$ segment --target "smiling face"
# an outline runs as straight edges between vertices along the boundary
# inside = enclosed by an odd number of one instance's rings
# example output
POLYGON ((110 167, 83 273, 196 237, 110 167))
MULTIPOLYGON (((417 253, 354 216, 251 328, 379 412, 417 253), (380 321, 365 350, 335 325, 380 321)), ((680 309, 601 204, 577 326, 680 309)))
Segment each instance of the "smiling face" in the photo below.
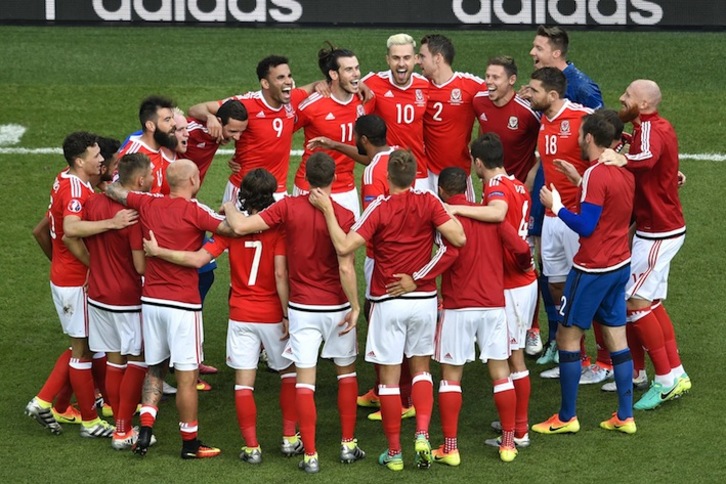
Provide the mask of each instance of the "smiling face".
POLYGON ((507 72, 504 66, 491 64, 487 68, 485 78, 486 83, 489 94, 489 99, 496 105, 500 105, 509 100, 514 93, 514 85, 517 79, 516 75, 508 76, 507 72))
POLYGON ((545 112, 550 108, 552 101, 550 94, 544 87, 542 81, 533 79, 530 79, 527 89, 532 110, 545 112))
POLYGON ((631 122, 640 116, 640 105, 641 101, 636 86, 632 82, 618 100, 621 104, 621 108, 618 113, 620 119, 625 123, 631 122))
POLYGON ((187 149, 187 145, 189 137, 188 127, 188 123, 186 119, 183 115, 175 115, 174 118, 176 128, 174 133, 177 140, 176 152, 180 154, 186 153, 187 149))
POLYGON ((238 141, 243 132, 245 131, 248 125, 248 120, 243 120, 245 121, 230 118, 227 124, 222 127, 222 133, 223 139, 221 144, 226 144, 233 140, 238 141))
POLYGON ((339 68, 335 71, 330 71, 331 78, 342 90, 349 94, 358 94, 361 75, 359 63, 356 56, 351 57, 339 57, 337 61, 339 68))
POLYGON ((413 44, 406 44, 404 45, 392 45, 389 49, 386 58, 390 69, 393 75, 393 79, 395 84, 400 86, 404 86, 408 84, 411 78, 416 61, 416 57, 413 44))
POLYGON ((294 86, 294 81, 288 64, 281 64, 269 69, 267 76, 260 81, 262 88, 265 92, 267 100, 276 108, 291 102, 291 92, 294 86))
POLYGON ((544 36, 535 36, 532 48, 528 54, 532 57, 535 69, 538 69, 544 67, 556 67, 560 54, 560 50, 554 50, 549 38, 544 36))

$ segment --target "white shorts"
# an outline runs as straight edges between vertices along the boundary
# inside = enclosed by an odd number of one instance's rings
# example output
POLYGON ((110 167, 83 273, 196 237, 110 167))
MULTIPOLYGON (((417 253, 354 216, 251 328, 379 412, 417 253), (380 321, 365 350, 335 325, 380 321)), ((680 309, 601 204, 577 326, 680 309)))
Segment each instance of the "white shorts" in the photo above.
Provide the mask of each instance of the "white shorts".
POLYGON ((95 352, 114 352, 123 355, 131 355, 138 356, 142 354, 143 345, 140 310, 118 311, 110 311, 95 305, 89 300, 88 310, 89 322, 89 348, 95 352))
POLYGON ((531 327, 538 299, 538 291, 537 280, 528 285, 504 290, 505 300, 505 311, 507 320, 510 342, 510 348, 512 351, 526 348, 525 347, 527 332, 531 327))
POLYGON ((364 276, 366 284, 365 295, 366 299, 370 299, 370 287, 372 278, 372 274, 375 264, 374 259, 366 256, 364 260, 364 276))
POLYGON ((261 347, 265 348, 268 359, 268 367, 274 370, 280 371, 290 366, 291 362, 282 356, 287 341, 281 341, 282 331, 282 323, 273 324, 265 323, 238 322, 229 319, 228 326, 226 347, 227 357, 227 366, 237 370, 255 370, 258 366, 259 356, 261 347))
POLYGON ((88 338, 88 317, 86 295, 84 286, 61 287, 50 283, 52 298, 64 333, 73 338, 88 338))
POLYGON ((445 309, 436 330, 436 350, 433 359, 444 364, 460 366, 475 359, 475 343, 479 345, 481 361, 485 363, 489 360, 507 360, 511 354, 509 343, 509 335, 506 316, 504 308, 492 308, 488 309, 467 309, 455 310, 445 309))
MULTIPOLYGON (((356 220, 360 218, 360 203, 357 188, 353 188, 352 190, 345 192, 331 193, 330 197, 339 204, 349 210, 354 214, 356 220)), ((307 195, 310 192, 302 189, 295 185, 293 187, 293 196, 307 195)))
POLYGON ((343 327, 339 325, 350 310, 349 305, 346 304, 344 309, 337 309, 331 306, 331 311, 321 311, 320 307, 298 310, 290 306, 288 310, 290 337, 283 353, 284 357, 293 362, 300 368, 311 368, 317 366, 318 354, 321 343, 324 343, 320 357, 334 360, 337 366, 346 366, 354 363, 357 353, 357 342, 355 329, 343 335, 338 335, 343 327))
MULTIPOLYGON (((233 200, 236 204, 238 200, 239 186, 235 186, 235 185, 228 181, 223 195, 222 203, 233 200)), ((286 192, 275 192, 273 196, 277 202, 289 194, 286 192)))
POLYGON ((436 189, 436 186, 431 185, 428 177, 424 178, 416 178, 414 181, 413 188, 419 191, 431 191, 434 193, 439 193, 431 188, 436 189))
POLYGON ((669 270, 671 261, 685 242, 685 234, 674 238, 653 240, 645 239, 635 235, 633 239, 631 253, 631 275, 626 290, 626 298, 635 298, 650 301, 666 299, 667 295, 669 270))
MULTIPOLYGON (((474 203, 475 201, 475 194, 472 180, 471 176, 467 176, 467 188, 465 194, 467 201, 474 203)), ((428 170, 428 181, 430 189, 436 193, 438 193, 438 183, 439 175, 434 173, 430 170, 428 170)))
POLYGON ((403 298, 393 299, 372 303, 371 312, 368 329, 365 360, 374 363, 388 365, 398 365, 402 363, 404 355, 407 357, 432 355, 434 351, 434 338, 437 314, 437 300, 435 296, 423 299, 403 298))
POLYGON ((578 234, 570 229, 559 217, 545 216, 543 222, 541 240, 541 255, 543 263, 543 272, 549 279, 549 283, 564 283, 572 267, 573 259, 579 248, 579 238, 578 234))
POLYGON ((203 329, 202 312, 142 303, 142 324, 144 344, 145 361, 148 366, 160 364, 168 358, 174 368, 181 371, 192 371, 197 369, 200 362, 204 359, 202 347, 203 341, 203 329))

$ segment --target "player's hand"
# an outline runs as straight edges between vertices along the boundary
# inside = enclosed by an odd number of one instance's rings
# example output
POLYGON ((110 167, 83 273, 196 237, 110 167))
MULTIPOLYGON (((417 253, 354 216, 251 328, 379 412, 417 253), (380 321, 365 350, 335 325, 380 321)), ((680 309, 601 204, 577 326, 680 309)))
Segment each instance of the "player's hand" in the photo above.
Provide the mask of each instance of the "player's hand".
POLYGON ((554 159, 553 163, 557 171, 563 173, 573 185, 579 186, 581 182, 582 178, 574 166, 570 163, 564 160, 558 159, 554 159))
POLYGON ((320 188, 312 188, 309 194, 309 200, 312 205, 320 210, 324 212, 329 209, 332 209, 332 204, 329 195, 320 188))
POLYGON ((444 203, 444 207, 447 213, 452 216, 455 216, 459 214, 459 206, 455 205, 451 205, 444 203))
POLYGON ((329 86, 327 82, 323 81, 316 82, 313 88, 315 92, 326 98, 330 97, 332 93, 329 86))
POLYGON ((400 279, 392 283, 386 284, 386 289, 388 294, 394 296, 400 296, 407 293, 415 291, 417 285, 411 276, 407 274, 393 274, 393 277, 400 279))
POLYGON ((522 86, 521 86, 517 93, 520 97, 526 100, 529 100, 531 96, 531 91, 528 85, 524 85, 522 86))
POLYGON ((225 214, 232 213, 237 210, 235 202, 230 200, 222 204, 219 210, 219 214, 225 214))
POLYGON ((374 94, 363 82, 359 82, 359 90, 358 94, 359 98, 364 105, 373 98, 374 94))
POLYGON ((282 321, 282 336, 280 337, 280 341, 283 341, 289 339, 289 319, 285 316, 282 321))
POLYGON ((206 127, 210 136, 216 139, 217 142, 221 143, 223 140, 222 130, 222 126, 220 120, 213 114, 209 114, 207 117, 206 127))
MULTIPOLYGON (((541 202, 546 208, 551 209, 553 205, 553 197, 554 199, 553 192, 545 185, 540 189, 539 197, 541 202)), ((552 189, 556 192, 553 184, 552 189)))
POLYGON ((617 153, 613 149, 608 148, 601 154, 598 160, 599 161, 607 165, 611 165, 619 167, 623 167, 627 165, 627 160, 625 156, 621 154, 617 153))
POLYGON ((679 188, 683 187, 686 183, 687 178, 685 174, 683 172, 679 171, 678 170, 677 177, 677 185, 679 188))
POLYGON ((338 324, 339 327, 344 326, 344 327, 338 334, 339 336, 343 336, 351 331, 357 326, 357 322, 360 311, 359 309, 351 309, 345 316, 343 320, 338 324))
POLYGON ((155 257, 158 253, 159 246, 157 241, 154 236, 153 231, 149 230, 149 239, 143 239, 143 246, 145 255, 149 257, 155 257))
POLYGON ((241 164, 237 163, 234 159, 235 158, 231 158, 228 162, 228 166, 233 173, 238 173, 241 169, 241 164))
POLYGON ((321 136, 310 139, 306 146, 306 149, 312 151, 318 149, 334 149, 335 145, 335 142, 329 138, 324 136, 321 136))
POLYGON ((138 222, 138 211, 131 209, 123 209, 116 213, 111 220, 114 229, 122 229, 126 227, 134 224, 138 222))

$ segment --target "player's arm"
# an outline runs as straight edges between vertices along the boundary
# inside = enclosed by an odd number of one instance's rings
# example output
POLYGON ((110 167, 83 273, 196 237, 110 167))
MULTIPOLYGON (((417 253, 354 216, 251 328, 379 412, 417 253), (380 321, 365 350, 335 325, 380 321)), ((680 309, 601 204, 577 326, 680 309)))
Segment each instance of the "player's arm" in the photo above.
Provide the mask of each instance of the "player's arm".
POLYGON ((327 137, 322 136, 310 139, 305 148, 309 150, 322 149, 337 151, 352 159, 356 162, 366 166, 370 164, 371 160, 368 156, 359 154, 357 149, 355 146, 335 141, 327 137))
POLYGON ((88 251, 82 239, 75 237, 71 237, 65 234, 62 240, 70 252, 81 262, 88 267, 90 264, 90 256, 88 251))
POLYGON ((146 262, 145 255, 143 250, 132 250, 132 258, 135 270, 140 275, 145 275, 146 262))
POLYGON ((274 272, 276 289, 281 305, 283 313, 283 334, 281 340, 287 339, 289 335, 288 304, 289 298, 289 285, 287 265, 287 259, 285 255, 276 255, 274 258, 274 272))
POLYGON ((122 229, 138 222, 138 214, 135 210, 129 209, 125 209, 117 212, 112 218, 96 221, 92 221, 82 220, 80 216, 68 215, 63 217, 63 228, 65 236, 70 237, 81 238, 91 236, 111 230, 122 229))
POLYGON ((115 182, 106 186, 105 195, 117 202, 127 207, 127 201, 129 190, 125 188, 118 182, 115 182))
POLYGON ((200 121, 205 123, 207 129, 211 137, 221 140, 222 138, 222 128, 220 120, 218 119, 216 115, 220 106, 217 101, 210 101, 197 104, 190 107, 188 112, 189 116, 193 117, 200 121))
POLYGON ((459 252, 457 248, 446 244, 443 240, 440 233, 437 232, 435 241, 438 246, 436 253, 432 256, 431 260, 422 268, 416 271, 412 275, 404 274, 393 274, 394 277, 399 279, 395 282, 387 284, 386 289, 388 294, 394 296, 398 296, 415 291, 419 285, 424 285, 434 281, 442 274, 451 267, 458 256, 459 252))
POLYGON ((50 222, 47 216, 43 216, 32 232, 35 239, 43 252, 49 260, 52 260, 52 238, 50 232, 50 222))
POLYGON ((560 172, 564 174, 573 185, 578 186, 582 183, 582 176, 578 172, 576 168, 570 163, 564 160, 558 159, 554 159, 553 163, 556 169, 560 172))
POLYGON ((528 172, 524 181, 524 184, 527 189, 529 193, 531 193, 534 185, 534 181, 536 177, 538 169, 540 169, 541 161, 538 155, 536 158, 537 160, 536 162, 528 172))
POLYGON ((505 220, 508 209, 508 205, 506 201, 499 199, 490 201, 486 206, 479 205, 475 206, 463 205, 451 205, 447 207, 447 211, 453 215, 458 215, 484 222, 497 223, 505 220))
POLYGON ((338 256, 346 256, 351 254, 358 248, 365 244, 365 239, 356 232, 352 230, 346 234, 340 226, 335 215, 333 207, 328 194, 324 192, 319 188, 312 188, 309 199, 311 204, 323 212, 330 235, 338 256))
POLYGON ((236 209, 235 202, 229 201, 222 206, 226 219, 220 223, 215 232, 221 235, 234 237, 246 235, 250 233, 264 231, 270 228, 261 217, 257 214, 251 216, 247 216, 236 209))
POLYGON ((196 251, 183 251, 168 249, 159 246, 152 231, 149 231, 149 239, 144 239, 144 251, 148 257, 156 257, 175 264, 187 267, 200 268, 210 262, 213 257, 206 249, 202 248, 196 251))
POLYGON ((566 209, 562 204, 560 196, 552 183, 551 190, 544 186, 540 192, 540 199, 543 205, 554 213, 571 229, 581 236, 586 237, 590 236, 596 227, 602 212, 602 206, 587 202, 582 202, 580 208, 580 214, 575 214, 566 209))
POLYGON ((357 278, 355 270, 354 257, 354 253, 343 256, 338 255, 339 274, 342 287, 345 294, 351 306, 351 310, 346 315, 344 319, 339 325, 344 327, 339 334, 342 335, 348 333, 356 327, 359 314, 360 314, 360 307, 358 299, 357 282, 357 278))
POLYGON ((463 227, 459 221, 454 217, 452 217, 444 223, 437 226, 436 229, 446 240, 456 247, 461 247, 465 245, 466 241, 466 236, 464 232, 463 227))
POLYGON ((514 227, 507 223, 502 223, 497 226, 504 249, 508 251, 514 255, 518 266, 522 271, 526 272, 533 269, 533 260, 529 245, 517 232, 514 227))

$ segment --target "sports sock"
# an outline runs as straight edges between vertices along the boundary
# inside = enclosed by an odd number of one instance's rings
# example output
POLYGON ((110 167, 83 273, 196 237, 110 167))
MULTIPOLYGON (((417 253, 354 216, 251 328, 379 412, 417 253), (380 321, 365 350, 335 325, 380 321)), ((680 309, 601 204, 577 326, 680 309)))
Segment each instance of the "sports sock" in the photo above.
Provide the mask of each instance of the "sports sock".
MULTIPOLYGON (((429 425, 433 408, 433 383, 431 374, 427 372, 423 372, 414 376, 412 380, 412 390, 411 394, 414 405, 416 409, 416 434, 424 433, 428 436, 429 425)), ((399 420, 400 418, 400 407, 399 409, 399 420)))
POLYGON ((618 396, 618 408, 617 415, 620 420, 624 420, 633 416, 633 381, 632 383, 633 368, 632 357, 628 348, 611 353, 613 365, 614 375, 618 396))
POLYGON ((107 360, 105 353, 100 352, 93 354, 92 365, 92 371, 95 388, 100 392, 104 400, 104 402, 110 404, 105 384, 106 380, 107 360))
POLYGON ((243 438, 247 447, 256 447, 259 445, 256 432, 256 426, 257 410, 253 392, 255 388, 247 386, 235 385, 235 405, 239 428, 243 438))
POLYGON ((561 421, 566 422, 572 419, 576 414, 576 403, 581 372, 580 355, 580 351, 569 351, 559 350, 560 385, 561 389, 561 405, 559 413, 559 417, 561 421))
POLYGON ((604 369, 611 370, 613 366, 610 355, 610 353, 607 349, 604 342, 604 338, 601 325, 597 322, 593 322, 593 330, 595 337, 597 352, 597 356, 596 361, 599 367, 604 369))
POLYGON ((114 408, 115 421, 118 432, 124 433, 130 429, 133 416, 140 401, 143 382, 147 372, 147 365, 139 361, 129 361, 120 386, 118 411, 114 408))
POLYGON ((282 435, 288 437, 296 434, 297 421, 296 398, 296 373, 287 373, 281 375, 281 383, 279 403, 282 415, 282 435))
POLYGON ((501 379, 492 381, 493 389, 493 397, 499 416, 502 432, 511 432, 513 437, 515 429, 516 399, 515 387, 510 377, 501 379))
POLYGON ((314 398, 315 390, 315 385, 296 383, 296 406, 300 432, 306 455, 314 455, 316 452, 316 430, 317 412, 314 398))
POLYGON ((76 397, 83 422, 89 422, 99 418, 95 408, 95 393, 92 369, 92 362, 75 358, 71 358, 69 364, 69 374, 72 387, 76 397))
POLYGON ((515 425, 515 437, 522 438, 528 433, 528 409, 531 390, 531 384, 528 370, 513 373, 510 375, 513 384, 516 396, 515 425))
POLYGON ((653 364, 655 373, 655 381, 667 387, 672 386, 671 367, 665 347, 664 343, 663 334, 657 319, 650 309, 646 308, 647 309, 635 311, 629 311, 629 315, 632 316, 634 323, 634 328, 638 335, 653 364))
POLYGON ((533 316, 531 327, 532 330, 536 330, 538 331, 540 330, 539 319, 539 304, 535 304, 535 310, 533 316))
POLYGON ((60 413, 64 413, 68 409, 73 392, 72 388, 70 384, 70 380, 68 380, 57 395, 54 403, 53 407, 56 411, 60 413))
POLYGON ((444 452, 448 453, 458 448, 457 438, 458 432, 458 421, 460 412, 462 405, 462 397, 460 381, 441 380, 439 388, 439 409, 442 431, 445 440, 444 447, 444 452))
POLYGON ((358 380, 355 372, 346 374, 338 375, 338 397, 337 401, 341 428, 341 440, 348 443, 354 439, 357 413, 357 408, 358 380))
POLYGON ((115 415, 119 411, 120 397, 120 388, 127 366, 128 365, 122 364, 121 365, 107 362, 106 380, 105 384, 106 392, 108 399, 107 403, 110 405, 115 415))
POLYGON ((71 356, 71 350, 67 349, 60 354, 51 372, 43 386, 37 395, 38 398, 47 402, 53 402, 56 396, 63 388, 66 384, 70 384, 69 377, 69 364, 71 356))
MULTIPOLYGON (((673 324, 661 300, 652 306, 652 311, 659 323, 664 337, 664 344, 671 368, 677 368, 682 366, 675 335, 673 324)), ((681 371, 677 376, 684 372, 681 371)))
POLYGON ((393 386, 379 385, 378 389, 378 393, 380 400, 383 431, 388 441, 389 454, 393 455, 401 451, 400 435, 401 425, 401 407, 400 390, 398 386, 393 386))
POLYGON ((559 314, 559 304, 555 304, 549 288, 548 277, 541 273, 538 279, 538 284, 542 301, 544 305, 548 321, 548 342, 554 342, 556 337, 557 328, 561 318, 559 314))
POLYGON ((412 377, 408 360, 405 357, 401 365, 401 371, 399 381, 399 385, 401 396, 402 406, 406 408, 412 406, 412 377))
POLYGON ((141 406, 140 413, 140 423, 142 427, 153 427, 157 416, 158 410, 156 406, 146 404, 141 406))
POLYGON ((190 422, 179 422, 179 427, 182 440, 184 443, 196 441, 198 434, 198 421, 194 421, 190 422))
POLYGON ((630 349, 633 361, 634 369, 634 375, 637 377, 638 372, 645 369, 645 352, 641 341, 636 331, 633 323, 629 320, 626 326, 626 333, 628 345, 630 349))

